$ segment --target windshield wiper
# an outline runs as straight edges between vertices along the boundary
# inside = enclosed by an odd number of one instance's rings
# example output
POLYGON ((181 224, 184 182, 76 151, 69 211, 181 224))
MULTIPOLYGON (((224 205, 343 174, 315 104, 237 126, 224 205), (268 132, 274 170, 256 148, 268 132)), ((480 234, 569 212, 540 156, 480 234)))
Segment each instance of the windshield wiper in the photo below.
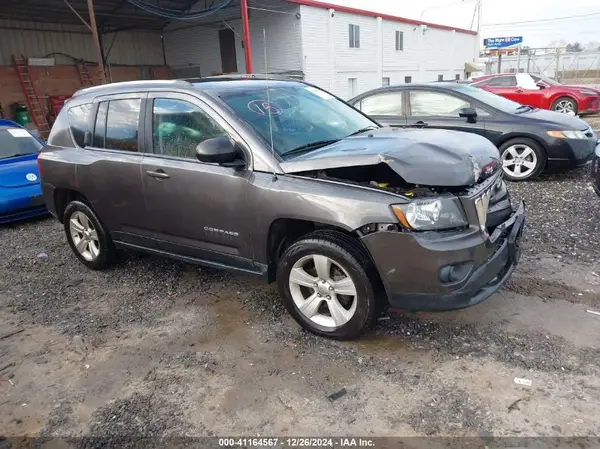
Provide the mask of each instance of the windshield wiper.
POLYGON ((364 132, 376 129, 379 129, 379 127, 374 125, 369 125, 371 126, 368 126, 348 135, 347 137, 355 136, 364 132))
POLYGON ((313 142, 293 149, 287 152, 283 153, 283 156, 293 155, 296 154, 300 154, 315 150, 337 142, 341 139, 335 139, 333 140, 325 140, 313 142))

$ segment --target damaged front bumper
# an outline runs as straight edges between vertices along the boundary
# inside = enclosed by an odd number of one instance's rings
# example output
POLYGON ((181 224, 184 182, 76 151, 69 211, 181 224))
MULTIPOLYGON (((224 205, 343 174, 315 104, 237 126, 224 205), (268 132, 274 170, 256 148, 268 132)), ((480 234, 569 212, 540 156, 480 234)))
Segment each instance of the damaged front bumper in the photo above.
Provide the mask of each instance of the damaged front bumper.
POLYGON ((436 311, 460 309, 472 306, 485 300, 502 287, 514 270, 520 258, 520 242, 525 223, 524 204, 522 201, 507 221, 497 226, 489 237, 473 227, 463 231, 451 233, 419 233, 377 232, 364 236, 363 240, 373 259, 384 285, 389 302, 392 307, 416 311, 436 311))

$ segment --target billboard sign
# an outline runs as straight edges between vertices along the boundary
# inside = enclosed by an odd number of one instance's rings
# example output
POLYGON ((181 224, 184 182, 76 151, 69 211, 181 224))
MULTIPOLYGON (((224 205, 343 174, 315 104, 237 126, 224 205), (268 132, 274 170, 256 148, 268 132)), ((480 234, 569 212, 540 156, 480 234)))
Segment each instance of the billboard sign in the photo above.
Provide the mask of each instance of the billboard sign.
POLYGON ((514 36, 510 37, 488 38, 484 39, 484 45, 486 49, 498 49, 510 47, 514 45, 520 44, 524 41, 522 36, 514 36))

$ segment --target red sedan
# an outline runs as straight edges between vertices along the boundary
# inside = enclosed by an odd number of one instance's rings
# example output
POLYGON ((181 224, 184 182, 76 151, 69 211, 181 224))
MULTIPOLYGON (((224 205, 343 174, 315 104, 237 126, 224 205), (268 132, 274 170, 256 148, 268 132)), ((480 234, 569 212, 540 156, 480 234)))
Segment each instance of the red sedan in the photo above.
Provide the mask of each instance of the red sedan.
POLYGON ((519 73, 517 74, 505 74, 487 75, 475 78, 472 82, 472 86, 481 88, 522 104, 542 109, 549 109, 557 112, 578 115, 598 113, 600 106, 600 89, 590 87, 563 85, 549 78, 533 74, 519 73))

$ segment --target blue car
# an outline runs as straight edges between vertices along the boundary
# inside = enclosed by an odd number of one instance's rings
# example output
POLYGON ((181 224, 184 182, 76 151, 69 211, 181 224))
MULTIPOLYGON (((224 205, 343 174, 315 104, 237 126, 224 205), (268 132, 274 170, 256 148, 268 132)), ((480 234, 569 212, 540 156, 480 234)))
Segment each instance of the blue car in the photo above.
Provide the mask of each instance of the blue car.
POLYGON ((21 220, 28 218, 48 214, 41 192, 37 162, 38 154, 44 144, 25 128, 18 124, 8 120, 0 120, 0 224, 21 220))

